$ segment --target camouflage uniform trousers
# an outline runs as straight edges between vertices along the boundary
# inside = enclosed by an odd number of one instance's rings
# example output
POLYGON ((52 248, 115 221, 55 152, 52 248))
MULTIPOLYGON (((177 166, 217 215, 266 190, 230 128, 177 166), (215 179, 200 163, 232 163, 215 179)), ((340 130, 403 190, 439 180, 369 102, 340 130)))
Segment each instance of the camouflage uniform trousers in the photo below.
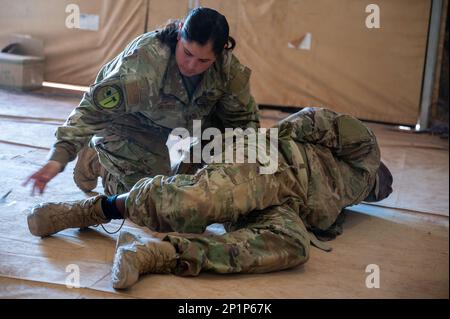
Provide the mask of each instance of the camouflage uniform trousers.
POLYGON ((115 143, 121 148, 117 153, 121 154, 115 157, 112 161, 110 160, 114 155, 107 149, 96 146, 99 157, 100 163, 104 168, 104 173, 102 177, 102 183, 106 195, 122 194, 128 192, 141 178, 150 177, 160 174, 170 174, 170 159, 167 151, 167 147, 163 146, 159 149, 147 150, 137 144, 126 141, 119 141, 115 143), (108 164, 103 165, 103 161, 108 164))
POLYGON ((151 177, 159 174, 168 175, 172 174, 169 151, 165 143, 171 130, 147 125, 140 115, 128 114, 114 120, 110 126, 99 132, 89 141, 88 146, 84 146, 78 153, 78 158, 74 172, 74 180, 78 187, 85 191, 95 185, 98 177, 101 177, 105 195, 111 195, 125 193, 129 191, 137 181, 145 177, 151 177))
POLYGON ((324 109, 305 109, 280 123, 279 165, 276 174, 264 175, 259 173, 258 164, 210 164, 193 175, 157 176, 140 180, 131 190, 126 203, 127 217, 137 224, 159 232, 178 232, 165 235, 164 239, 173 244, 180 257, 174 274, 196 276, 202 271, 222 273, 262 273, 290 268, 306 262, 309 258, 310 238, 307 229, 312 228, 325 229, 331 225, 344 207, 358 203, 364 199, 372 188, 380 161, 380 155, 376 139, 372 132, 356 119, 324 109), (208 225, 214 223, 226 223, 228 232, 223 235, 207 235, 203 233, 208 225))
POLYGON ((145 177, 151 177, 160 174, 170 174, 170 159, 165 144, 159 148, 154 148, 150 151, 138 144, 125 139, 118 139, 118 140, 92 146, 88 146, 80 150, 77 164, 75 168, 79 172, 74 172, 74 178, 77 185, 81 184, 76 177, 81 175, 85 178, 95 179, 100 175, 105 194, 110 195, 126 193, 141 179, 145 177))

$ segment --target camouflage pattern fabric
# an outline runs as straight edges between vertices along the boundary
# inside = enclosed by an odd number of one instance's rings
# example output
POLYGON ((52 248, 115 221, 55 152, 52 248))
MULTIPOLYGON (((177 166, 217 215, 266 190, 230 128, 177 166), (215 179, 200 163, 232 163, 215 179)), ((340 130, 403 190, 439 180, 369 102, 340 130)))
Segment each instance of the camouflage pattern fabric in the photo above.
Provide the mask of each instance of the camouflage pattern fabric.
POLYGON ((175 231, 181 233, 167 235, 165 239, 173 244, 180 256, 176 272, 182 275, 197 275, 201 270, 220 272, 265 272, 288 268, 303 263, 308 259, 309 241, 308 228, 326 229, 333 224, 343 208, 358 203, 364 199, 372 188, 380 161, 380 153, 375 137, 371 131, 355 118, 323 109, 309 108, 293 115, 280 123, 278 169, 276 173, 268 175, 259 174, 258 164, 209 164, 193 175, 157 176, 140 180, 131 190, 126 203, 127 217, 137 224, 161 232, 175 231), (229 232, 222 236, 199 235, 212 223, 226 223, 229 232))
POLYGON ((310 176, 307 199, 304 210, 300 211, 300 216, 309 225, 322 230, 326 230, 333 224, 343 208, 359 203, 365 199, 374 185, 377 171, 380 165, 380 152, 376 138, 372 131, 356 118, 321 108, 307 108, 283 120, 279 127, 290 127, 292 139, 305 151, 310 176))
POLYGON ((89 92, 85 93, 80 105, 71 113, 65 124, 57 129, 56 134, 57 141, 49 155, 49 160, 55 160, 65 165, 70 161, 74 160, 80 149, 88 144, 97 150, 101 164, 111 175, 128 189, 138 180, 143 177, 170 173, 170 162, 166 142, 169 134, 173 128, 181 127, 191 129, 193 120, 201 120, 205 128, 214 125, 234 128, 259 127, 259 118, 257 105, 250 93, 249 85, 250 69, 240 64, 237 58, 230 52, 225 52, 203 75, 202 79, 190 100, 182 80, 175 59, 168 46, 164 45, 155 36, 157 32, 150 32, 140 36, 129 44, 117 57, 103 66, 89 92))
POLYGON ((179 253, 179 261, 174 271, 177 275, 188 276, 198 275, 202 271, 207 271, 219 273, 262 273, 291 268, 306 262, 309 258, 310 242, 308 233, 293 204, 288 202, 281 205, 272 206, 263 210, 254 211, 242 217, 231 226, 227 227, 229 232, 221 236, 215 235, 202 235, 190 234, 177 235, 169 234, 164 239, 174 245, 179 253))

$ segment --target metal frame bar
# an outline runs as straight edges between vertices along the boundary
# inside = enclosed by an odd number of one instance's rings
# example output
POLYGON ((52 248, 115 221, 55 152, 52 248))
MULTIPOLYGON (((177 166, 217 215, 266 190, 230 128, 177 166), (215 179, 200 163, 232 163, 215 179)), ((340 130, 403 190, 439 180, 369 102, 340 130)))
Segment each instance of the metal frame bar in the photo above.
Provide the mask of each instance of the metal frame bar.
POLYGON ((441 0, 432 0, 431 16, 430 20, 425 67, 423 80, 421 101, 419 118, 415 130, 419 131, 427 129, 429 125, 430 110, 432 102, 432 96, 434 84, 438 51, 442 13, 443 1, 441 0))

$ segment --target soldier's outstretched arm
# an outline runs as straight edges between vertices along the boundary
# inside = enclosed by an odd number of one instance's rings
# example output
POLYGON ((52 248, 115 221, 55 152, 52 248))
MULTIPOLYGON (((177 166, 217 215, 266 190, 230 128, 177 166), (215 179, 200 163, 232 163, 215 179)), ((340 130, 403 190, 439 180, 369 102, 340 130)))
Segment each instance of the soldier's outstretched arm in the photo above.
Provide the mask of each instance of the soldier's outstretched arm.
MULTIPOLYGON (((139 89, 145 81, 141 78, 137 76, 138 72, 137 67, 144 54, 133 54, 141 44, 140 36, 133 41, 118 55, 114 59, 107 63, 100 69, 94 82, 90 87, 89 91, 84 94, 79 106, 72 111, 64 125, 58 128, 55 134, 57 140, 54 144, 49 156, 49 160, 54 160, 60 162, 64 168, 67 163, 75 159, 77 154, 82 147, 86 146, 93 135, 109 126, 114 118, 122 115, 141 102, 139 96, 135 96, 139 89)), ((152 92, 150 86, 146 92, 152 92)), ((147 51, 146 55, 151 55, 147 51)), ((153 67, 149 64, 148 68, 153 67)))
MULTIPOLYGON (((117 56, 101 68, 94 83, 84 95, 78 107, 73 110, 63 126, 59 127, 55 134, 56 140, 48 156, 48 163, 28 178, 24 184, 30 181, 34 181, 33 190, 37 189, 42 194, 48 182, 60 172, 64 170, 67 163, 75 159, 81 148, 87 145, 93 135, 111 125, 112 120, 125 112, 134 111, 139 107, 144 107, 152 103, 154 94, 159 86, 159 79, 156 75, 154 81, 150 83, 138 75, 138 67, 142 59, 156 62, 152 64, 148 63, 144 66, 149 74, 162 74, 160 68, 165 68, 164 63, 159 63, 157 58, 160 53, 153 50, 141 50, 145 43, 141 35, 133 41, 117 56), (147 96, 138 92, 146 92, 147 96)), ((140 67, 139 72, 144 72, 140 67)))

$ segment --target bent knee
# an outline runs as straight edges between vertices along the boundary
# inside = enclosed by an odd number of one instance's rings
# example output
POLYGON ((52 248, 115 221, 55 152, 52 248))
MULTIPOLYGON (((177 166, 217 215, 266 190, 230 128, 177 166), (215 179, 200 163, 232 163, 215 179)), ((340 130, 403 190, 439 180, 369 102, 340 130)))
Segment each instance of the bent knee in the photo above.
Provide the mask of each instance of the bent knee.
POLYGON ((281 257, 282 255, 283 264, 280 269, 287 269, 291 268, 296 267, 307 262, 309 258, 310 254, 310 243, 309 238, 300 237, 296 236, 283 236, 282 241, 283 241, 278 248, 278 252, 281 257))
POLYGON ((306 241, 297 241, 296 245, 298 253, 294 256, 293 257, 293 267, 298 266, 307 262, 309 258, 310 254, 310 241, 308 240, 306 241))

